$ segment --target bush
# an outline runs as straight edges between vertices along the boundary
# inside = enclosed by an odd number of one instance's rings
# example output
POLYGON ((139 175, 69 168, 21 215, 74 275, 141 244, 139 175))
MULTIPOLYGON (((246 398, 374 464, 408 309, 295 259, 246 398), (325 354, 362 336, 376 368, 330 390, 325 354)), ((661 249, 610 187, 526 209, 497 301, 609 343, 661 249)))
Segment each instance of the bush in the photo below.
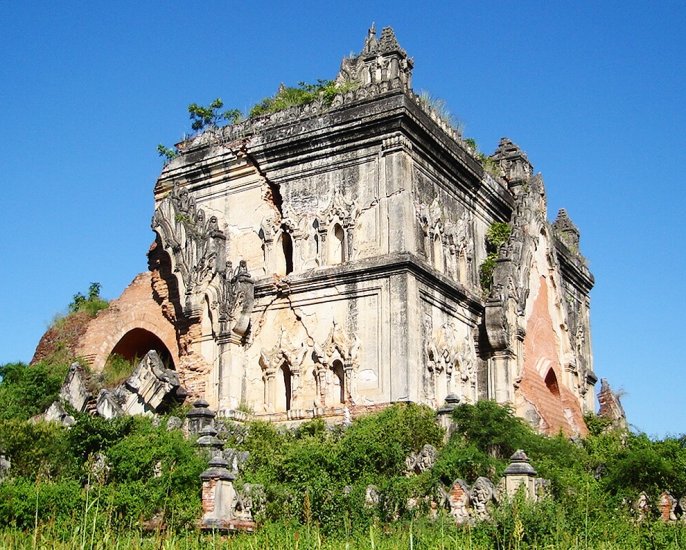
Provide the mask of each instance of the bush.
POLYGON ((345 93, 355 88, 353 83, 349 83, 339 84, 334 81, 324 80, 318 80, 317 84, 309 84, 304 82, 300 82, 297 87, 291 87, 281 86, 277 94, 272 97, 266 98, 251 108, 249 113, 249 117, 254 117, 261 116, 277 112, 295 106, 309 103, 321 98, 326 105, 331 105, 336 94, 345 93))
POLYGON ((42 362, 31 366, 21 363, 11 363, 0 366, 0 419, 27 419, 44 412, 57 397, 62 384, 68 370, 68 364, 59 366, 49 365, 42 362))
POLYGON ((77 475, 77 464, 73 459, 71 452, 69 434, 68 430, 59 424, 42 422, 36 423, 19 419, 0 420, 0 451, 10 457, 12 464, 12 476, 21 476, 33 479, 46 479, 71 478, 77 475))
POLYGON ((94 282, 90 284, 87 294, 87 296, 79 292, 74 295, 72 301, 68 307, 69 313, 76 313, 84 311, 88 313, 93 318, 99 311, 108 307, 108 301, 104 299, 100 296, 101 284, 97 282, 94 282))

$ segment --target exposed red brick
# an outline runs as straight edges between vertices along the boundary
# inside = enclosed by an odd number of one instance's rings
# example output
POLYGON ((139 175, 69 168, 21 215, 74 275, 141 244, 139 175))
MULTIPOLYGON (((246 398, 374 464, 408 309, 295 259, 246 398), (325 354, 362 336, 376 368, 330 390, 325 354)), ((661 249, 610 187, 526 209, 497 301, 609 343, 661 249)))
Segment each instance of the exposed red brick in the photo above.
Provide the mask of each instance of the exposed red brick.
POLYGON ((546 424, 545 432, 555 434, 561 431, 566 435, 573 435, 576 431, 581 435, 587 435, 587 430, 578 398, 565 385, 561 366, 559 362, 559 343, 553 328, 553 321, 550 315, 548 297, 548 283, 546 277, 541 277, 541 286, 528 322, 524 344, 524 364, 519 391, 522 397, 534 405, 546 424), (545 378, 551 367, 557 380, 558 395, 546 385, 545 378), (565 408, 571 412, 571 419, 567 418, 564 413, 565 408), (538 368, 544 362, 546 366, 542 373, 538 368))
POLYGON ((85 332, 80 339, 76 351, 77 355, 84 357, 95 371, 100 371, 115 347, 125 335, 136 329, 147 331, 162 341, 175 365, 179 364, 179 351, 174 326, 164 314, 162 307, 152 296, 152 273, 144 272, 137 276, 117 300, 112 301, 107 309, 102 311, 89 323, 85 332))
POLYGON ((87 312, 81 311, 67 316, 51 326, 40 339, 30 363, 33 364, 37 363, 52 355, 60 350, 66 350, 69 355, 76 357, 76 349, 92 318, 87 312))

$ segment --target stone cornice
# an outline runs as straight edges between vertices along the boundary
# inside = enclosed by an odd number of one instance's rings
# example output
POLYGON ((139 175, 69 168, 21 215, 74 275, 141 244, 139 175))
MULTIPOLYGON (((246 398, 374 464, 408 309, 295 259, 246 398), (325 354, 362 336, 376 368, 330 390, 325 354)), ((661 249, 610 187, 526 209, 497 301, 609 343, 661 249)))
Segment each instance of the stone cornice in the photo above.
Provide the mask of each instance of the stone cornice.
POLYGON ((483 300, 469 289, 443 276, 415 255, 410 253, 397 253, 363 259, 347 264, 317 269, 295 274, 276 280, 272 277, 267 277, 257 280, 255 284, 255 297, 256 301, 269 296, 290 295, 320 290, 335 286, 376 280, 402 274, 412 274, 419 281, 437 290, 444 295, 478 315, 482 314, 484 306, 483 300))

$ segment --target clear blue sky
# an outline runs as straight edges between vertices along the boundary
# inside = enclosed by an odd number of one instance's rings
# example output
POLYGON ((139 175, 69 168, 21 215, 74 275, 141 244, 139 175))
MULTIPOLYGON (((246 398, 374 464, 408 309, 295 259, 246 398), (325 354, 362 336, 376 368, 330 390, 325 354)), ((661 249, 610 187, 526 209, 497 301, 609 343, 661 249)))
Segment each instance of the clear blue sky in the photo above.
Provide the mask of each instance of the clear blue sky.
POLYGON ((653 436, 686 432, 686 381, 680 347, 685 343, 684 176, 686 141, 686 4, 682 2, 435 2, 289 2, 284 5, 266 2, 0 2, 1 213, 0 222, 0 363, 30 359, 37 342, 55 314, 64 310, 76 291, 86 291, 90 281, 101 281, 105 297, 116 297, 146 264, 146 251, 151 242, 152 186, 162 167, 155 150, 157 143, 174 144, 189 128, 186 105, 222 97, 227 106, 246 110, 280 85, 335 77, 342 57, 361 48, 369 23, 394 27, 400 43, 415 60, 414 88, 441 97, 484 152, 492 153, 502 135, 519 143, 546 181, 550 218, 563 206, 582 231, 582 248, 597 279, 591 302, 596 373, 625 391, 624 402, 631 424, 653 436))

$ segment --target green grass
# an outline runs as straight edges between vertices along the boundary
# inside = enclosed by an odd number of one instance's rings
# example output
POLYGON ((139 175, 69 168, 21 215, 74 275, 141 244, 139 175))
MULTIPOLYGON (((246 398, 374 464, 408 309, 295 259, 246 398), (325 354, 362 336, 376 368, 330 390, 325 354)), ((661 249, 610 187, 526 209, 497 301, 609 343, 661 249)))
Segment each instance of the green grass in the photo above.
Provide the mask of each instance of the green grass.
POLYGON ((236 534, 204 533, 197 531, 174 533, 163 531, 144 533, 138 530, 117 531, 110 529, 94 529, 86 521, 69 533, 62 532, 50 525, 42 526, 32 531, 22 531, 10 528, 0 532, 0 547, 7 550, 42 548, 53 548, 57 550, 96 549, 196 549, 219 548, 244 549, 364 549, 387 550, 403 548, 410 549, 523 549, 527 548, 554 549, 604 549, 649 548, 680 549, 685 540, 686 530, 683 525, 665 525, 656 521, 639 525, 626 522, 593 527, 592 531, 568 532, 559 531, 548 536, 527 540, 525 522, 520 530, 512 533, 497 532, 498 525, 490 524, 457 528, 449 517, 441 516, 435 520, 401 521, 387 525, 375 524, 364 530, 354 530, 347 534, 328 536, 316 526, 307 527, 284 523, 267 523, 254 534, 236 534))

